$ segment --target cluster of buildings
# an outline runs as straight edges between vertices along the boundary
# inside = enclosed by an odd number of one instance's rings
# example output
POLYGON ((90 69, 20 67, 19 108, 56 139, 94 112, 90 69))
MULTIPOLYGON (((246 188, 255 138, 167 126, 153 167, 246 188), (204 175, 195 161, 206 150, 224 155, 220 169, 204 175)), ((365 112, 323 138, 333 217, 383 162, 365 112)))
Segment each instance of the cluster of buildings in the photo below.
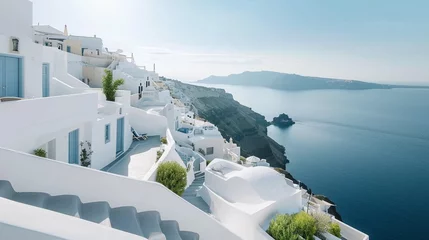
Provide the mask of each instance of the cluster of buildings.
MULTIPOLYGON (((69 35, 66 25, 62 31, 47 25, 32 25, 32 3, 28 0, 0 0, 0 210, 0 239, 7 239, 196 239, 273 239, 265 232, 271 219, 278 213, 296 213, 310 206, 307 192, 269 167, 265 160, 254 157, 244 159, 240 154, 240 147, 231 139, 225 140, 213 124, 197 118, 187 97, 174 89, 174 84, 158 76, 154 66, 152 71, 137 65, 132 54, 128 56, 120 50, 113 52, 104 47, 102 38, 69 35), (176 162, 187 170, 187 197, 179 197, 163 186, 155 182, 158 165, 169 161, 176 162), (125 79, 116 94, 115 101, 107 101, 102 91, 102 80, 106 70, 112 71, 114 79, 125 79)), ((366 240, 368 236, 345 224, 333 219, 339 223, 345 239, 366 240)), ((325 212, 330 205, 324 201, 312 202, 312 210, 325 212)))

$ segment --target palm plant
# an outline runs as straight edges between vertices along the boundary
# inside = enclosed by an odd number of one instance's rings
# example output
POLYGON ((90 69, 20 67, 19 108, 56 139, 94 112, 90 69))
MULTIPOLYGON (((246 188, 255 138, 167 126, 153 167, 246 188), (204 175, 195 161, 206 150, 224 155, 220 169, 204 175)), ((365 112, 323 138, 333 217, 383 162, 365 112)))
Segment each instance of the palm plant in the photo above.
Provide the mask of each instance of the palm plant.
POLYGON ((107 102, 108 101, 115 101, 115 95, 118 88, 120 86, 124 84, 124 80, 122 79, 118 79, 113 81, 113 77, 112 72, 113 71, 105 69, 105 74, 103 77, 102 81, 103 93, 105 94, 107 102))

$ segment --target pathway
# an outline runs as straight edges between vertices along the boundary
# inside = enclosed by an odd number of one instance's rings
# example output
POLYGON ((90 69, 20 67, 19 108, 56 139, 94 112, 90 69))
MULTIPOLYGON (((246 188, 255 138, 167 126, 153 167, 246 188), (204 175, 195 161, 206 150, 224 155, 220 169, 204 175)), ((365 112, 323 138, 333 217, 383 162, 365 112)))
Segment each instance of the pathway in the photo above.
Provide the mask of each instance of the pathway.
POLYGON ((191 185, 186 189, 182 196, 184 199, 206 213, 210 214, 210 209, 206 202, 197 194, 198 190, 201 189, 203 184, 205 180, 205 174, 200 172, 196 172, 198 173, 195 173, 195 179, 191 185))
POLYGON ((113 163, 103 169, 104 171, 137 179, 142 179, 145 175, 156 162, 157 155, 157 151, 159 150, 161 145, 159 136, 150 137, 144 141, 134 141, 129 151, 128 151, 113 163))

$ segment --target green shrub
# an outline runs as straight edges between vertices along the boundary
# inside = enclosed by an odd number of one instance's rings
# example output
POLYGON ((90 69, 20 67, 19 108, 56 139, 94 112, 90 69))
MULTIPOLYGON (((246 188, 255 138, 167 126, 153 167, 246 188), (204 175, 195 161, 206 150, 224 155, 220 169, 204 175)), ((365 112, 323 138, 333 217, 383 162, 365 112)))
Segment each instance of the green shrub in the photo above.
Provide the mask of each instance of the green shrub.
POLYGON ((159 165, 157 171, 156 181, 162 184, 173 192, 179 195, 180 196, 182 195, 185 189, 187 182, 187 174, 186 169, 182 168, 178 163, 174 162, 164 162, 159 165))
POLYGON ((283 214, 281 215, 277 215, 270 223, 270 225, 267 231, 267 232, 270 236, 276 240, 298 240, 300 235, 296 234, 296 230, 294 224, 292 223, 293 219, 293 217, 287 214, 283 214))
POLYGON ((160 141, 161 141, 162 144, 168 144, 168 142, 166 138, 164 137, 162 137, 160 141))
POLYGON ((157 153, 157 157, 156 161, 158 161, 161 157, 164 152, 164 150, 158 150, 157 153))
POLYGON ((115 95, 118 88, 120 86, 124 84, 124 80, 122 79, 118 79, 114 81, 113 82, 113 78, 112 71, 106 69, 105 71, 105 75, 103 76, 102 83, 103 93, 105 94, 107 102, 108 101, 115 101, 115 95))
POLYGON ((293 224, 296 229, 296 233, 302 237, 307 240, 313 240, 315 234, 317 230, 316 225, 316 221, 313 217, 308 214, 304 212, 300 212, 298 213, 293 215, 293 221, 292 219, 293 224))
POLYGON ((319 235, 328 231, 329 227, 331 223, 331 219, 329 216, 329 215, 322 213, 315 213, 311 216, 315 219, 316 223, 316 231, 318 234, 319 235))
POLYGON ((331 223, 328 229, 328 232, 333 235, 339 238, 341 238, 341 230, 339 224, 335 223, 331 223))
POLYGON ((35 150, 34 151, 34 155, 41 157, 42 157, 46 158, 47 154, 47 152, 43 149, 39 148, 35 150))
POLYGON ((206 162, 206 166, 208 166, 211 162, 211 160, 207 160, 206 162))

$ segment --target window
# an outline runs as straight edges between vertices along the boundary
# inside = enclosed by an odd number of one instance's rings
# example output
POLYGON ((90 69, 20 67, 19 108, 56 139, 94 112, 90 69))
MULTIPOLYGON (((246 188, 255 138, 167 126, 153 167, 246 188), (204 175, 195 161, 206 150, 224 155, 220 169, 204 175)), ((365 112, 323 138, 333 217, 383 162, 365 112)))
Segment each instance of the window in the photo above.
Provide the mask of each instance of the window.
POLYGON ((206 155, 212 155, 214 152, 214 147, 208 147, 210 148, 206 148, 206 155))
POLYGON ((105 127, 105 142, 106 144, 110 142, 110 124, 107 124, 105 127))
POLYGON ((67 52, 70 53, 71 53, 71 46, 67 46, 67 52))

